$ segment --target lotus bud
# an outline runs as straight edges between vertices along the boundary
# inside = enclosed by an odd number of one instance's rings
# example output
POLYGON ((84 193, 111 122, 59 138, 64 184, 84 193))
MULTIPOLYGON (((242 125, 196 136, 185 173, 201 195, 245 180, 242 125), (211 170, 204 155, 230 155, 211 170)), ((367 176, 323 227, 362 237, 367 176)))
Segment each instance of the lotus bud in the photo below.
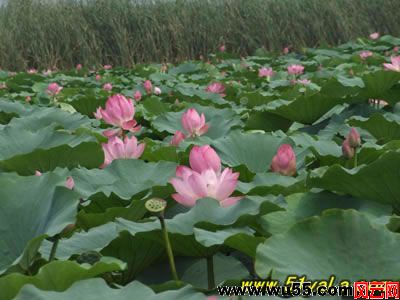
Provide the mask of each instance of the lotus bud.
POLYGON ((353 148, 356 148, 361 146, 361 141, 360 136, 357 130, 353 127, 352 127, 349 134, 347 138, 350 146, 353 148))
POLYGON ((344 157, 348 159, 352 159, 354 156, 355 152, 354 148, 353 148, 350 146, 348 138, 347 138, 343 141, 342 148, 342 152, 344 157))
POLYGON ((279 148, 276 155, 273 157, 271 166, 271 170, 274 172, 279 173, 286 176, 294 176, 296 173, 296 156, 293 150, 291 145, 287 144, 282 144, 279 148))
POLYGON ((371 33, 369 37, 371 38, 369 39, 375 40, 379 38, 380 36, 381 35, 377 32, 373 32, 375 33, 371 33))
POLYGON ((180 143, 181 142, 185 139, 185 136, 181 131, 177 130, 174 135, 170 143, 170 144, 174 146, 178 146, 180 143))
POLYGON ((159 87, 155 87, 154 90, 154 94, 156 95, 160 95, 162 92, 160 88, 159 87))
POLYGON ((144 88, 147 94, 151 94, 152 92, 152 82, 150 80, 146 80, 143 85, 144 88))
POLYGON ((103 86, 103 90, 107 92, 110 92, 111 91, 113 87, 111 83, 105 83, 103 86))
POLYGON ((65 187, 66 187, 71 190, 73 189, 75 185, 74 180, 71 176, 68 176, 66 181, 65 183, 65 187))
POLYGON ((142 95, 140 91, 136 91, 134 94, 134 97, 135 101, 140 101, 142 97, 142 95))

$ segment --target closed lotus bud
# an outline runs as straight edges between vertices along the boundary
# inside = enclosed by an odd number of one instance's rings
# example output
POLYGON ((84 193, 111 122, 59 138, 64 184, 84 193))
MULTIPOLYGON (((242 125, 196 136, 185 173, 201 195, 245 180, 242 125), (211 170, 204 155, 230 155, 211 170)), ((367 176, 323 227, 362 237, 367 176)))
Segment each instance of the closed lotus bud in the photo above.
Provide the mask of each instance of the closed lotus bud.
POLYGON ((110 92, 112 89, 113 88, 111 83, 105 83, 103 86, 103 90, 108 91, 106 92, 110 92))
POLYGON ((180 143, 181 142, 185 139, 185 136, 181 131, 177 130, 174 135, 170 143, 170 144, 174 146, 178 146, 180 143))
POLYGON ((152 82, 150 80, 146 80, 143 85, 144 88, 147 93, 147 94, 151 94, 152 92, 152 82))
POLYGON ((142 95, 140 91, 136 91, 134 94, 134 97, 135 101, 140 101, 142 97, 142 95))
POLYGON ((214 172, 219 173, 221 172, 221 161, 218 155, 212 147, 208 145, 201 146, 194 146, 191 151, 189 156, 189 160, 191 168, 196 172, 201 173, 206 170, 211 168, 214 172))
POLYGON ((75 185, 74 180, 71 176, 68 176, 66 181, 65 183, 65 187, 66 187, 71 190, 73 189, 75 185))
POLYGON ((350 146, 348 138, 347 138, 343 141, 342 148, 342 152, 344 157, 348 159, 350 159, 354 157, 355 152, 354 148, 350 146))
POLYGON ((40 171, 36 170, 35 172, 35 176, 42 176, 42 173, 40 171))
POLYGON ((160 88, 159 87, 155 87, 154 90, 154 94, 156 95, 160 95, 162 92, 160 88))
POLYGON ((95 81, 100 81, 101 79, 101 75, 97 74, 95 78, 97 80, 95 81))
POLYGON ((77 64, 76 67, 76 71, 80 71, 82 68, 82 64, 77 64))
POLYGON ((31 102, 31 97, 30 96, 26 96, 25 100, 27 103, 31 102))
POLYGON ((356 148, 361 146, 361 141, 360 136, 357 130, 353 127, 354 128, 351 128, 350 132, 347 138, 351 147, 356 148))
POLYGON ((289 47, 285 47, 283 50, 284 55, 285 54, 288 54, 290 51, 289 47))
POLYGON ((287 144, 282 144, 279 148, 276 155, 273 157, 271 166, 271 170, 274 172, 279 173, 286 176, 294 176, 296 173, 296 156, 293 150, 291 145, 287 144))
POLYGON ((62 230, 61 235, 61 236, 65 236, 72 232, 75 228, 76 227, 75 224, 69 224, 62 230))
POLYGON ((369 35, 370 39, 375 40, 379 38, 380 36, 381 35, 377 32, 375 32, 369 35))
POLYGON ((225 52, 226 51, 226 47, 223 43, 219 48, 220 52, 225 52))

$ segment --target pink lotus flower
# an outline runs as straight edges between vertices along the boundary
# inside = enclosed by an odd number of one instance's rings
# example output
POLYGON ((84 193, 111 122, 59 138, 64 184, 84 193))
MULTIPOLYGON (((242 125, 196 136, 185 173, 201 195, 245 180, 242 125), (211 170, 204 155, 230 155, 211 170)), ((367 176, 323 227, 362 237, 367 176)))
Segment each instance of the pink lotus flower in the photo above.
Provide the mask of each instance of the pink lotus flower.
POLYGON ((40 171, 36 170, 35 172, 35 176, 42 176, 42 173, 40 171))
POLYGON ((194 146, 191 151, 189 157, 189 161, 191 168, 195 171, 200 173, 208 169, 212 169, 217 173, 221 173, 221 161, 218 155, 213 148, 208 145, 203 146, 194 146))
POLYGON ((142 97, 142 95, 140 91, 136 91, 134 94, 134 97, 135 101, 140 101, 142 97))
POLYGON ((391 58, 391 64, 387 63, 385 63, 383 64, 385 69, 388 70, 399 72, 400 72, 400 56, 394 56, 392 57, 391 58))
POLYGON ((399 52, 400 48, 400 47, 397 46, 393 48, 393 52, 399 52))
POLYGON ((296 156, 293 150, 291 145, 287 144, 282 144, 279 148, 276 155, 273 157, 271 166, 271 170, 276 173, 279 173, 286 176, 294 176, 296 173, 296 156))
POLYGON ((214 82, 216 83, 212 83, 206 87, 205 91, 207 92, 219 94, 221 97, 225 97, 226 96, 225 92, 225 88, 223 84, 218 82, 214 82))
POLYGON ((96 81, 100 81, 102 77, 100 76, 102 75, 97 74, 95 78, 96 81))
POLYGON ((105 110, 99 107, 94 115, 95 115, 96 119, 102 119, 108 124, 116 126, 121 129, 113 130, 108 130, 103 133, 106 136, 110 137, 119 134, 123 128, 123 130, 128 130, 132 132, 136 132, 140 130, 140 126, 136 126, 137 122, 134 120, 135 108, 133 102, 129 99, 125 98, 123 95, 117 94, 109 97, 105 105, 106 106, 105 110))
POLYGON ((375 40, 379 38, 380 36, 381 35, 377 32, 376 32, 374 33, 373 33, 369 35, 370 39, 375 40))
POLYGON ((25 100, 27 103, 31 102, 31 97, 30 96, 26 96, 25 100))
POLYGON ((105 83, 103 86, 103 90, 107 92, 110 92, 111 91, 113 87, 111 83, 105 83))
POLYGON ((360 135, 357 130, 356 128, 352 127, 349 134, 346 139, 348 139, 348 141, 349 145, 353 148, 357 148, 357 147, 361 146, 361 140, 360 135))
POLYGON ((151 94, 152 92, 152 82, 150 80, 146 80, 143 85, 144 88, 147 94, 151 94))
POLYGON ((37 69, 33 68, 31 68, 27 70, 27 73, 30 74, 36 74, 38 72, 37 69))
POLYGON ((342 148, 342 152, 344 157, 348 159, 350 159, 354 157, 355 152, 354 148, 350 146, 348 137, 343 141, 342 148))
POLYGON ((106 64, 108 65, 104 65, 103 68, 104 70, 108 70, 112 69, 112 65, 106 64))
POLYGON ((43 75, 47 77, 48 76, 49 76, 54 72, 50 69, 45 70, 47 71, 43 71, 43 75))
POLYGON ((288 74, 291 75, 299 75, 303 74, 304 70, 304 66, 300 65, 293 64, 295 65, 291 65, 287 67, 288 74))
POLYGON ((199 113, 194 108, 190 108, 184 113, 183 114, 181 120, 182 126, 191 138, 192 137, 201 136, 207 132, 209 127, 205 122, 205 116, 203 112, 200 116, 199 113))
POLYGON ((269 68, 264 67, 260 68, 258 73, 258 77, 269 77, 273 76, 274 73, 272 69, 273 68, 269 68))
POLYGON ((82 68, 82 64, 77 64, 76 67, 76 71, 80 71, 82 68))
POLYGON ((66 187, 71 190, 74 188, 75 184, 74 179, 70 176, 68 176, 66 181, 65 183, 65 187, 66 187))
POLYGON ((137 159, 141 156, 143 152, 145 147, 145 143, 139 144, 135 136, 128 137, 126 136, 123 141, 118 137, 114 136, 109 139, 107 143, 103 143, 102 146, 105 155, 105 159, 104 163, 102 167, 106 166, 116 159, 137 159))
POLYGON ((373 55, 374 54, 370 51, 362 51, 359 55, 361 59, 362 59, 364 60, 373 55))
POLYGON ((159 87, 155 87, 154 90, 154 94, 156 95, 160 95, 162 92, 160 88, 159 87))
POLYGON ((170 180, 177 193, 171 195, 175 200, 183 205, 190 207, 195 205, 197 200, 207 197, 213 198, 219 201, 222 207, 232 206, 243 197, 230 197, 236 187, 240 173, 233 173, 231 168, 225 168, 221 173, 221 162, 219 157, 213 149, 208 145, 203 146, 194 146, 190 154, 190 164, 191 168, 184 166, 178 166, 176 170, 176 177, 170 180))
POLYGON ((181 142, 186 138, 184 134, 182 132, 178 130, 179 131, 176 131, 170 143, 170 144, 174 146, 178 146, 180 143, 181 142))
POLYGON ((285 47, 283 50, 284 55, 285 54, 288 54, 290 51, 289 47, 285 47))
POLYGON ((223 43, 219 48, 220 52, 225 52, 226 51, 226 47, 223 43))
POLYGON ((6 83, 0 83, 0 90, 3 89, 7 89, 7 87, 6 83))
POLYGON ((47 93, 53 96, 55 96, 59 94, 63 88, 63 87, 60 86, 56 83, 50 83, 47 88, 47 93))

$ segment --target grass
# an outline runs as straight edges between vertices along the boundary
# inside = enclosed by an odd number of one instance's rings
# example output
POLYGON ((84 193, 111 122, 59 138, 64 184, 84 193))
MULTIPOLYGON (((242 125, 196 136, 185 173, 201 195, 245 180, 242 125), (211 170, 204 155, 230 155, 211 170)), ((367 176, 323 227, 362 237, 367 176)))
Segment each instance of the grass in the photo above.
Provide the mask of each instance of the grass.
POLYGON ((0 66, 7 69, 18 70, 34 67, 46 68, 50 67, 69 68, 80 62, 86 65, 109 63, 114 65, 129 66, 139 62, 172 62, 195 58, 215 51, 222 42, 226 43, 228 51, 242 55, 252 54, 258 48, 263 47, 269 50, 276 50, 288 45, 299 48, 305 46, 313 47, 322 44, 337 44, 377 31, 398 36, 400 35, 400 23, 398 22, 399 0, 186 0, 167 1, 155 0, 58 0, 54 1, 26 0, 9 0, 7 5, 0 9, 0 66))

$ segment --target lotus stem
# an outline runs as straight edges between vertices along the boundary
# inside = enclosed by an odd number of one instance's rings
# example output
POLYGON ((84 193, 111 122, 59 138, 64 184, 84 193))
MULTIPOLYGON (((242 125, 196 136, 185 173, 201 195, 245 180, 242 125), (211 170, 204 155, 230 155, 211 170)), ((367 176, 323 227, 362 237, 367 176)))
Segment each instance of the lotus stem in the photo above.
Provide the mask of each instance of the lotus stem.
POLYGON ((57 249, 59 243, 59 239, 60 239, 59 235, 56 235, 54 238, 53 243, 50 254, 49 258, 49 262, 53 261, 55 257, 57 249))
POLYGON ((208 289, 211 290, 215 288, 215 279, 214 270, 213 257, 212 255, 207 257, 207 265, 208 283, 208 289))
POLYGON ((166 249, 169 261, 171 272, 174 279, 178 287, 180 285, 179 282, 179 280, 176 269, 175 264, 174 258, 171 245, 166 227, 165 221, 163 216, 162 213, 159 217, 160 222, 163 233, 166 249))
POLYGON ((356 156, 358 156, 357 152, 357 148, 356 147, 354 154, 354 167, 355 169, 358 165, 358 157, 356 156))

